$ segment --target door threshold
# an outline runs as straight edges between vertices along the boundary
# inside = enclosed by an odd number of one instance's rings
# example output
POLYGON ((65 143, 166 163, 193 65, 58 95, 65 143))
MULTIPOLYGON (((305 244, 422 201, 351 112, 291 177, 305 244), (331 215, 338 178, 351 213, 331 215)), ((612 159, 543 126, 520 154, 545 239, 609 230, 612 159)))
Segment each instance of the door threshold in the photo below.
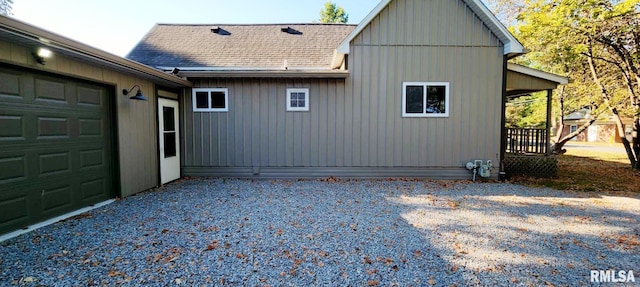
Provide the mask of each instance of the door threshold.
POLYGON ((2 242, 37 229, 69 218, 92 210, 109 204, 115 201, 115 199, 112 199, 94 204, 71 212, 49 219, 45 221, 34 224, 29 226, 0 236, 0 242, 2 242))

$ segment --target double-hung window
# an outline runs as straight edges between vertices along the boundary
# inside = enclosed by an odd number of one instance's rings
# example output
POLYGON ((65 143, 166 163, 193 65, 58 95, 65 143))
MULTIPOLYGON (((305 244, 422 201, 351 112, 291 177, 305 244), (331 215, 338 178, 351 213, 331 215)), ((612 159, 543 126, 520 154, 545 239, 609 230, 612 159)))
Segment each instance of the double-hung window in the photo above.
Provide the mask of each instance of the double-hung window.
POLYGON ((228 88, 195 88, 192 90, 193 108, 193 112, 228 112, 228 88))
POLYGON ((402 101, 402 117, 449 117, 449 82, 403 82, 402 101))
POLYGON ((303 88, 290 88, 286 90, 286 111, 309 111, 309 89, 303 88))

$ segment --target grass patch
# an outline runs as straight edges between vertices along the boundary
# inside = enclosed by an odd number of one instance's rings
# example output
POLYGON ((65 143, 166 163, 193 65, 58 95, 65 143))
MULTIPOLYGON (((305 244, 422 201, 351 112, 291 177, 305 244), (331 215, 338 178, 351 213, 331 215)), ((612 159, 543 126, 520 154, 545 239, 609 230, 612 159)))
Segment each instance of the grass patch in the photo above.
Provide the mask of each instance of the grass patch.
POLYGON ((629 192, 640 193, 640 171, 632 170, 628 160, 624 154, 607 152, 580 150, 574 149, 558 157, 558 176, 555 178, 543 179, 528 177, 518 177, 512 178, 512 182, 535 186, 543 186, 561 190, 587 191, 596 192, 629 192))

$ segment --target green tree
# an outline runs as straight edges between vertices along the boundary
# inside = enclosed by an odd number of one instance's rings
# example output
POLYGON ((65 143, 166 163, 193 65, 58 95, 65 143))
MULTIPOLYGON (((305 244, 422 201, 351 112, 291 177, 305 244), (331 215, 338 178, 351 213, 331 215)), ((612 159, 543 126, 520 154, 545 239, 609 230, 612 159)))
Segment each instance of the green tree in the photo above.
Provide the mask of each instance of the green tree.
POLYGON ((7 15, 12 15, 11 10, 12 12, 12 8, 13 0, 0 0, 0 15, 9 16, 7 15))
POLYGON ((320 17, 319 22, 324 23, 347 23, 348 19, 348 15, 342 7, 338 7, 335 3, 329 1, 325 3, 324 8, 320 12, 320 17))
MULTIPOLYGON (((598 115, 605 111, 613 116, 620 136, 625 134, 621 117, 628 116, 634 117, 634 135, 632 139, 628 139, 623 136, 622 141, 632 166, 640 170, 640 142, 635 131, 640 127, 640 50, 640 0, 530 0, 517 19, 517 24, 512 29, 525 46, 537 52, 530 53, 521 59, 525 64, 541 67, 545 70, 570 76, 573 82, 563 94, 559 95, 561 102, 568 103, 573 102, 576 108, 588 106, 598 115)), ((565 136, 556 142, 555 150, 559 150, 569 138, 565 136)), ((588 124, 580 128, 587 129, 588 124)))

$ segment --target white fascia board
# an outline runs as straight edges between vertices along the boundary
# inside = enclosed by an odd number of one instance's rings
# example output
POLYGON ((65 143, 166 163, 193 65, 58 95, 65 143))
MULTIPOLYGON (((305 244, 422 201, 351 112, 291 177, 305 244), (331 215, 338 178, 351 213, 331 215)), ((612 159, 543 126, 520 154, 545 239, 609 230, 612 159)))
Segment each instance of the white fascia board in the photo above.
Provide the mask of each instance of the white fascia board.
POLYGON ((504 48, 503 55, 512 54, 524 54, 525 52, 524 46, 518 41, 504 25, 484 4, 481 0, 463 0, 472 10, 489 28, 504 44, 504 48))
POLYGON ((507 63, 507 70, 511 71, 542 79, 558 83, 559 84, 568 84, 568 78, 554 74, 535 69, 511 63, 507 63))
POLYGON ((394 0, 382 0, 355 28, 340 44, 337 49, 338 52, 344 54, 349 54, 350 45, 350 41, 354 39, 388 4, 394 0))

